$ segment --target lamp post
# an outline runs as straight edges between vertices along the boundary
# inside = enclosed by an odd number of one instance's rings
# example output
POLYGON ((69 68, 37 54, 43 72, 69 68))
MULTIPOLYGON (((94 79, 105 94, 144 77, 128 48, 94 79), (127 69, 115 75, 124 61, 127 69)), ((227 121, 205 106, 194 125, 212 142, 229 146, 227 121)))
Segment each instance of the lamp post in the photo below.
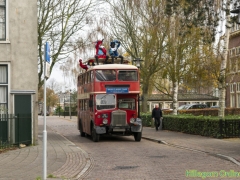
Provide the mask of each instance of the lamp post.
POLYGON ((64 96, 64 119, 65 117, 65 93, 63 94, 64 96))
POLYGON ((71 120, 71 88, 70 90, 70 105, 69 110, 70 118, 71 120))
MULTIPOLYGON (((137 68, 140 69, 141 63, 141 61, 144 61, 142 59, 138 58, 134 59, 133 62, 135 62, 137 68)), ((140 118, 140 94, 138 94, 138 118, 140 118)))
POLYGON ((141 61, 144 61, 142 59, 138 58, 134 59, 133 62, 135 62, 137 68, 140 69, 141 63, 141 61))
POLYGON ((239 14, 238 15, 237 23, 240 24, 240 6, 238 6, 237 9, 231 10, 230 12, 235 14, 239 14))
POLYGON ((60 100, 61 94, 58 95, 59 99, 59 104, 58 108, 59 112, 59 118, 60 116, 60 100))

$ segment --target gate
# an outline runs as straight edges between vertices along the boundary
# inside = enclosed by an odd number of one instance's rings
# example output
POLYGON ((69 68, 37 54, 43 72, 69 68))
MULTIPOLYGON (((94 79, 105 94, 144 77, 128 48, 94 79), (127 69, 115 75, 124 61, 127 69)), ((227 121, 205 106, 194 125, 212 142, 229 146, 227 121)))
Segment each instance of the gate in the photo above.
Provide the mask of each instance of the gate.
POLYGON ((27 145, 31 144, 32 140, 32 129, 31 114, 20 114, 16 115, 10 114, 0 114, 0 148, 8 146, 12 144, 17 144, 17 145, 21 144, 25 144, 27 145))
POLYGON ((23 144, 30 145, 32 140, 31 135, 31 129, 32 125, 31 118, 31 114, 19 114, 15 116, 15 144, 23 144))

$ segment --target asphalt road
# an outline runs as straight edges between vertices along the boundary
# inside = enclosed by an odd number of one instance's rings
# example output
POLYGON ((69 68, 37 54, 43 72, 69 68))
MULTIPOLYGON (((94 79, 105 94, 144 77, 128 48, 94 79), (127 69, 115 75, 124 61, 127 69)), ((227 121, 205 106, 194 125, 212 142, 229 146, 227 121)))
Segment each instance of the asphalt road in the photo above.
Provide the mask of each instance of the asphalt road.
MULTIPOLYGON (((144 179, 161 179, 165 180, 184 179, 196 179, 197 176, 203 176, 198 178, 203 180, 205 176, 212 176, 212 179, 240 179, 240 173, 238 178, 232 177, 231 172, 240 172, 240 167, 232 162, 201 152, 188 149, 184 149, 171 146, 168 146, 151 141, 143 139, 139 142, 135 142, 133 136, 124 137, 118 136, 104 136, 100 138, 100 142, 94 143, 89 136, 85 137, 81 137, 78 132, 76 118, 72 118, 71 120, 57 117, 50 117, 47 118, 47 126, 65 137, 88 154, 90 158, 91 165, 90 165, 84 178, 88 180, 125 179, 135 179, 139 180, 144 179), (229 173, 227 178, 225 172, 229 173)), ((199 143, 199 147, 205 145, 199 143)))

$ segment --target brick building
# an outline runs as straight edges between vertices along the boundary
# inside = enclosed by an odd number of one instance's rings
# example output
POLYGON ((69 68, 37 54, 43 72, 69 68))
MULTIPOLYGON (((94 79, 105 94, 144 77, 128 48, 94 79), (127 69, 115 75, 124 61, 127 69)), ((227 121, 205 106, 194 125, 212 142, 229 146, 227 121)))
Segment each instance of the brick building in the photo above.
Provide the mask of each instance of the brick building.
POLYGON ((228 53, 229 57, 227 67, 228 67, 228 71, 226 81, 227 88, 226 89, 226 107, 233 107, 240 108, 240 25, 238 24, 234 24, 232 27, 230 32, 228 53))

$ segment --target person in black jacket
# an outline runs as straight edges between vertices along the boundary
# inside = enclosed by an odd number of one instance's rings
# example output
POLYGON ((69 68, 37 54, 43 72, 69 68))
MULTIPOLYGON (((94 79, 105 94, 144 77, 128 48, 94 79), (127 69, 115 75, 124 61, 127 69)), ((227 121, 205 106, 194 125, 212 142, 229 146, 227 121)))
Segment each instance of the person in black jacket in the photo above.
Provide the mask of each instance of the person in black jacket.
POLYGON ((159 104, 156 104, 154 109, 152 111, 152 115, 153 121, 155 118, 155 123, 156 131, 158 131, 158 129, 160 126, 160 118, 162 118, 162 112, 158 105, 159 104))

